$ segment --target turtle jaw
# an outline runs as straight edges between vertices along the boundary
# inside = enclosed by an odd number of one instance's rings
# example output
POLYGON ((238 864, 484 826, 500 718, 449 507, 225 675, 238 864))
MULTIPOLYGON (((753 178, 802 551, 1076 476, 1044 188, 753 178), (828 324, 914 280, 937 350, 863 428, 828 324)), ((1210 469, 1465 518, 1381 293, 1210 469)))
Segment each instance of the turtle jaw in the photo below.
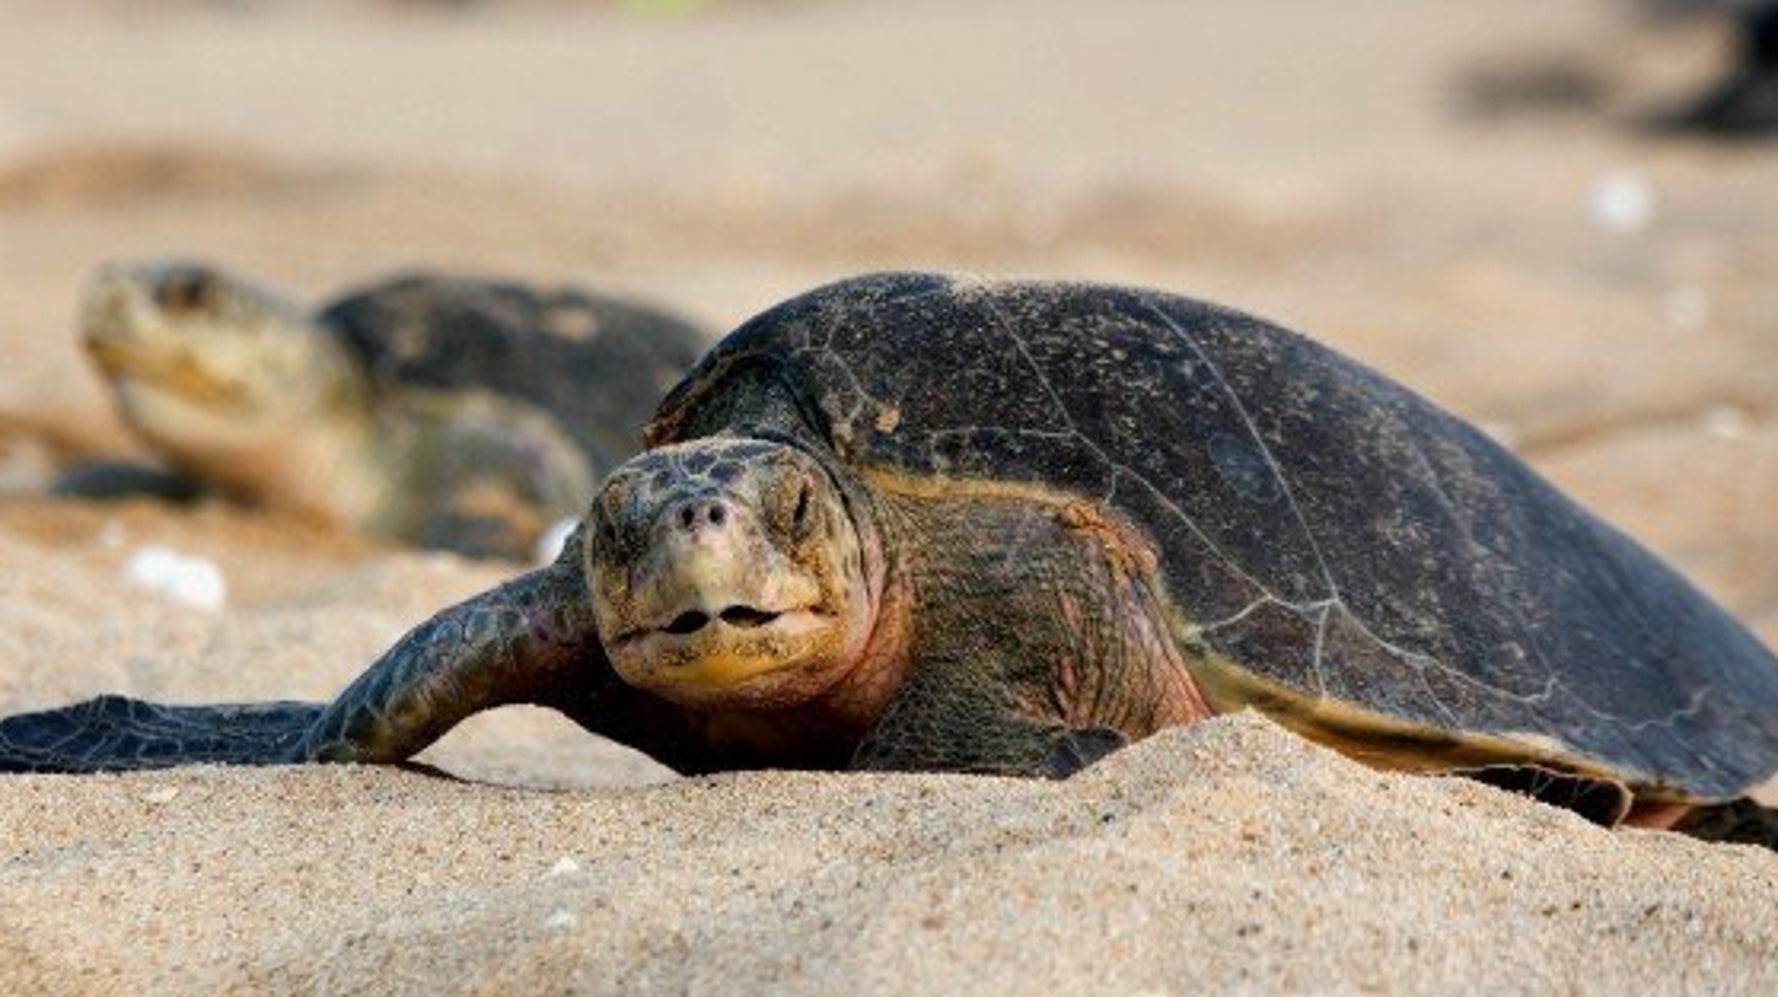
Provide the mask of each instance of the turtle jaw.
POLYGON ((159 355, 137 343, 117 337, 88 336, 84 344, 88 355, 114 387, 121 399, 134 410, 143 407, 145 395, 166 396, 167 400, 224 415, 245 413, 252 408, 251 400, 240 384, 214 377, 184 351, 159 355))
POLYGON ((606 646, 616 668, 639 686, 653 689, 678 700, 732 699, 738 689, 751 686, 754 695, 785 684, 784 679, 810 663, 821 660, 834 635, 835 624, 830 616, 814 608, 771 612, 733 605, 713 617, 699 610, 687 610, 669 625, 616 638, 606 646))

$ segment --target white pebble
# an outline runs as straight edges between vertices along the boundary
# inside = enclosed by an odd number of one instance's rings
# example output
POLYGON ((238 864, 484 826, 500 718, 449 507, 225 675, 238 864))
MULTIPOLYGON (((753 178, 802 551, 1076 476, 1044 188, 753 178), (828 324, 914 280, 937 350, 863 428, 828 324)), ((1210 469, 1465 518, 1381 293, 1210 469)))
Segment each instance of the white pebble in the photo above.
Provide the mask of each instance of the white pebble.
POLYGON ((546 874, 551 877, 557 877, 575 874, 579 872, 581 867, 571 856, 564 856, 555 863, 546 874))
POLYGON ((579 524, 579 519, 567 518, 558 521, 545 531, 535 545, 534 554, 537 564, 546 565, 554 562, 561 553, 568 539, 579 524))
POLYGON ((180 791, 178 787, 158 787, 146 790, 141 793, 141 799, 148 803, 158 805, 169 803, 179 795, 180 791))
POLYGON ((544 928, 551 930, 566 930, 571 929, 578 925, 578 918, 573 912, 566 910, 557 910, 544 921, 544 928))
POLYGON ((136 551, 124 568, 124 579, 130 584, 154 593, 162 598, 188 607, 212 612, 220 610, 226 602, 226 582, 219 568, 212 562, 204 558, 185 555, 163 546, 146 546, 136 551))
POLYGON ((1738 439, 1746 437, 1752 428, 1752 421, 1748 413, 1739 408, 1728 405, 1714 407, 1705 412, 1700 419, 1701 427, 1708 435, 1723 439, 1738 439))
POLYGON ((1604 230, 1625 234, 1637 232, 1646 228, 1653 219, 1655 206, 1653 190, 1646 178, 1638 170, 1620 169, 1607 174, 1596 181, 1588 194, 1588 213, 1594 224, 1604 230))
POLYGON ((435 572, 443 572, 452 570, 460 566, 462 562, 462 556, 449 550, 437 549, 429 549, 421 553, 421 560, 426 569, 435 572))

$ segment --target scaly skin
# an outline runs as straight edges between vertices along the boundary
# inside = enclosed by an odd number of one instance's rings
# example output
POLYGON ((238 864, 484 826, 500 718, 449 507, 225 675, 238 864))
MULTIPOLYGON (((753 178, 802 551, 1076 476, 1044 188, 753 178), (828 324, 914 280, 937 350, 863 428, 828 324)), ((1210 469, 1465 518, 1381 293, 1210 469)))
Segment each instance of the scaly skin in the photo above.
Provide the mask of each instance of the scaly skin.
POLYGON ((1066 776, 1118 746, 1210 714, 1168 632, 1154 589, 1151 558, 1141 557, 1134 541, 1088 525, 1076 509, 989 496, 926 497, 877 489, 878 509, 901 557, 898 573, 909 594, 907 677, 855 756, 860 767, 1066 776))

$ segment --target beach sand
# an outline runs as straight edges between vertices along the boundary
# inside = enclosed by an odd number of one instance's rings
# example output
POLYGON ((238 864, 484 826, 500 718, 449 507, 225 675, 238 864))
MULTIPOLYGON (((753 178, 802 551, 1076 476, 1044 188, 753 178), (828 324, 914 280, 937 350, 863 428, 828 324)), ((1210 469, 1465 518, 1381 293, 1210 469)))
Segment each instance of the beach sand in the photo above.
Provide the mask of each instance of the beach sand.
MULTIPOLYGON (((48 501, 39 489, 73 457, 140 455, 75 346, 74 305, 82 276, 109 257, 205 255, 314 299, 393 269, 427 265, 587 283, 672 304, 721 330, 816 281, 902 265, 1099 278, 1165 287, 1255 311, 1320 337, 1486 427, 1578 498, 1676 564, 1771 644, 1778 624, 1778 151, 1656 138, 1633 119, 1708 76, 1721 40, 1706 30, 1636 28, 1622 4, 1358 2, 734 2, 678 18, 543 0, 445 11, 414 4, 25 3, 9 8, 0 50, 0 713, 108 692, 187 702, 330 697, 412 624, 522 568, 398 550, 246 509, 48 501), (222 611, 195 610, 132 586, 124 567, 151 545, 213 561, 229 585, 222 611), (1530 77, 1549 59, 1582 68, 1599 88, 1586 102, 1479 103, 1476 78, 1530 77)), ((461 782, 395 769, 325 767, 0 779, 0 992, 723 992, 1646 991, 1772 992, 1778 985, 1778 854, 1647 831, 1602 831, 1567 813, 1463 781, 1376 773, 1245 714, 1167 733, 1059 784, 966 777, 759 773, 686 780, 539 709, 477 716, 421 757, 461 782)))

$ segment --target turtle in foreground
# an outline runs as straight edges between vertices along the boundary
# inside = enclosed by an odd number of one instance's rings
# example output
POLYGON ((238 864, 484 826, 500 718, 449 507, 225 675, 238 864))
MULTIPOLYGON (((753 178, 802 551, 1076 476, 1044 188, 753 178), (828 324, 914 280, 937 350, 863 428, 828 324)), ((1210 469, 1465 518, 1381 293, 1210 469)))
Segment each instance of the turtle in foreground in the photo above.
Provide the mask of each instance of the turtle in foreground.
POLYGON ((333 702, 174 707, 115 697, 0 721, 0 768, 73 772, 193 763, 401 762, 473 712, 508 703, 541 703, 686 773, 761 766, 959 771, 1061 777, 1162 728, 1252 706, 1307 736, 1384 768, 1469 774, 1575 808, 1605 824, 1691 822, 1711 834, 1778 842, 1778 821, 1748 798, 1778 770, 1778 661, 1735 620, 1631 540, 1589 515, 1488 438, 1389 380, 1298 335, 1236 312, 1160 293, 1083 284, 996 282, 914 273, 865 276, 815 290, 764 313, 725 338, 666 398, 646 433, 650 448, 611 473, 558 561, 442 612, 410 632, 333 702))
POLYGON ((192 480, 239 501, 298 512, 329 523, 402 541, 479 556, 529 557, 536 540, 553 522, 578 515, 596 482, 636 450, 639 431, 661 394, 694 363, 708 341, 693 326, 661 312, 578 290, 533 288, 495 281, 420 274, 401 275, 340 298, 317 315, 263 287, 199 262, 161 262, 108 265, 89 283, 82 306, 84 347, 109 383, 128 423, 176 472, 163 477, 111 466, 77 471, 62 481, 59 492, 91 496, 144 491, 178 498, 192 480))

